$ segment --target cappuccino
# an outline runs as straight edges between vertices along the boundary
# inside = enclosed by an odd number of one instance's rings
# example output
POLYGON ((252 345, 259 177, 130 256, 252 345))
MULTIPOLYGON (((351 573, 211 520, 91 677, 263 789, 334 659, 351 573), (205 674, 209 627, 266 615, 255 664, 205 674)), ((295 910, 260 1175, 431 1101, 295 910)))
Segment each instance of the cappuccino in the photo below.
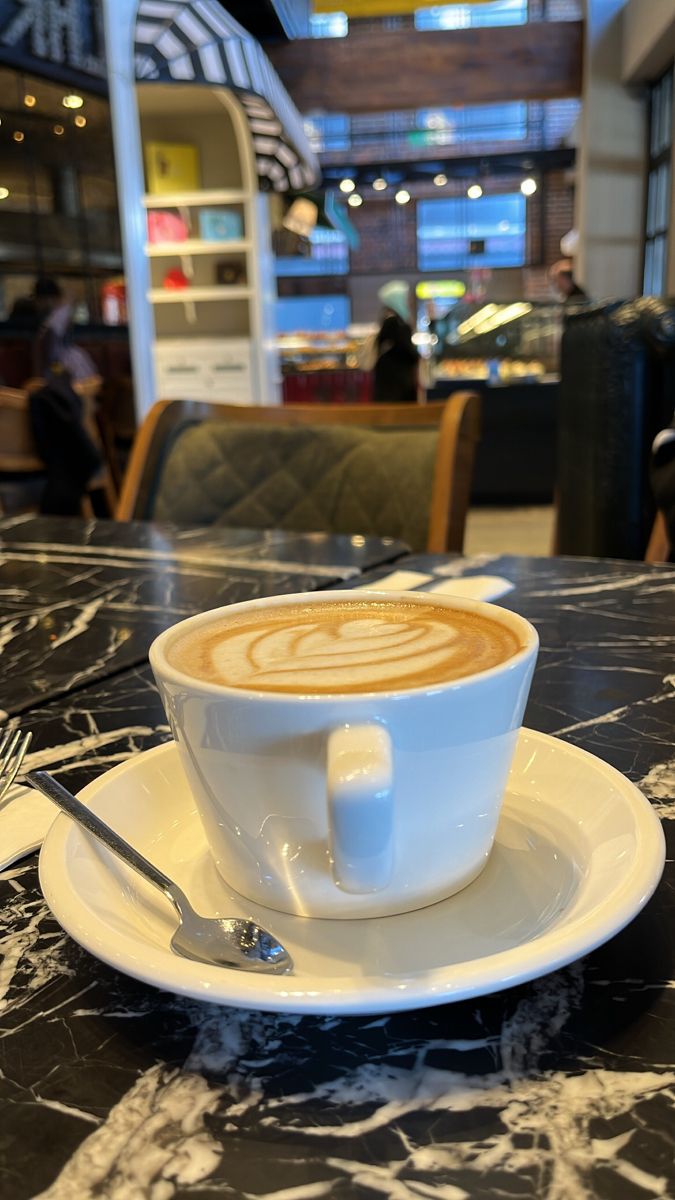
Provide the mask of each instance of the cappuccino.
POLYGON ((510 627, 473 611, 399 599, 337 599, 333 601, 289 603, 225 615, 175 638, 167 647, 168 664, 188 676, 214 684, 262 692, 313 695, 361 693, 429 687, 488 670, 512 658, 524 646, 510 627))

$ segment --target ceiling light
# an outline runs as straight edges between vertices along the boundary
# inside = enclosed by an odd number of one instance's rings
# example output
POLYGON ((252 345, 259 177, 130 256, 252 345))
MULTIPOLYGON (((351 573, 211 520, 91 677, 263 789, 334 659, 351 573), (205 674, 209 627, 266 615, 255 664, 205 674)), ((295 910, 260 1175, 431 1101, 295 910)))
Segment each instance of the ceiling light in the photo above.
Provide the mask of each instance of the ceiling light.
POLYGON ((379 177, 374 180, 372 185, 373 189, 377 191, 381 191, 385 190, 388 186, 387 180, 381 177, 379 177))
POLYGON ((63 135, 64 131, 64 126, 60 124, 54 124, 53 131, 55 135, 59 136, 63 135))
POLYGON ((4 200, 8 197, 10 193, 7 187, 2 186, 0 189, 0 200, 4 200))
POLYGON ((396 202, 401 205, 407 204, 411 198, 410 194, 406 189, 401 189, 395 193, 395 198, 396 202))
POLYGON ((527 177, 520 183, 520 189, 523 195, 529 196, 535 193, 537 189, 537 183, 535 179, 531 177, 527 177))
POLYGON ((476 199, 480 198, 483 194, 483 190, 480 184, 474 184, 469 186, 467 190, 467 194, 468 198, 472 199, 476 199))
POLYGON ((440 173, 435 175, 433 180, 434 184, 438 187, 442 187, 446 185, 448 181, 447 177, 444 173, 440 173))
POLYGON ((358 193, 354 192, 348 198, 347 202, 350 206, 355 207, 359 207, 363 203, 363 199, 358 193))
POLYGON ((340 190, 344 193, 349 193, 353 192, 356 186, 354 181, 350 178, 344 178, 340 181, 339 186, 340 190))
POLYGON ((83 115, 79 114, 74 117, 74 124, 79 128, 84 128, 87 123, 87 118, 83 115))
POLYGON ((73 110, 81 108, 83 106, 84 102, 83 98, 76 94, 68 94, 63 97, 62 102, 63 107, 73 110))
POLYGON ((26 94, 24 97, 24 105, 29 108, 33 108, 36 104, 36 97, 31 94, 26 94))
POLYGON ((13 134, 13 139, 17 142, 23 142, 25 136, 23 132, 19 130, 15 130, 13 134))

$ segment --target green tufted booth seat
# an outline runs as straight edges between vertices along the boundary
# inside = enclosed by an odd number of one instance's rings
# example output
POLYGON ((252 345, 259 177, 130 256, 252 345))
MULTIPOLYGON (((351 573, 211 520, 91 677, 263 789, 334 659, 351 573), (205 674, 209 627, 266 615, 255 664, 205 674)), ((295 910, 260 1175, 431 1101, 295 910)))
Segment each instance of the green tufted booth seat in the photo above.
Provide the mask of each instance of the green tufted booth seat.
POLYGON ((299 426, 289 427, 231 426, 221 421, 206 421, 183 429, 169 450, 158 479, 150 516, 154 519, 197 525, 220 524, 231 526, 398 537, 419 552, 426 548, 438 432, 434 429, 374 429, 344 426, 299 426))

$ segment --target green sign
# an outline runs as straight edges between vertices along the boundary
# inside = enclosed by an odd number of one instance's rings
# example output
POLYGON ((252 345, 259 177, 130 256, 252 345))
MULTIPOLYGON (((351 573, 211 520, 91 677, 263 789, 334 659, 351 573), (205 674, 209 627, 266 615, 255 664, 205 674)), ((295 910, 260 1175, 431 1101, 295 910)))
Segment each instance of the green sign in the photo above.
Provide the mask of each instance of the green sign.
POLYGON ((421 300, 429 300, 453 298, 454 299, 460 298, 466 293, 466 284, 459 280, 432 280, 418 283, 416 287, 416 297, 421 300))

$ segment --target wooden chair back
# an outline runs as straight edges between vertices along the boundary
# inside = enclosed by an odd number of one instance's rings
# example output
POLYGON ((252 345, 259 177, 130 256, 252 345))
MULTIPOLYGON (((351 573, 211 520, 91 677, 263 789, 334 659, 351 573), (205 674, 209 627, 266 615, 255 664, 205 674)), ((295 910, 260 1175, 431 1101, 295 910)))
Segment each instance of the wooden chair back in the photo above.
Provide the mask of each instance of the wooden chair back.
MULTIPOLYGON (((101 454, 102 466, 87 484, 87 492, 101 491, 105 498, 105 503, 110 516, 114 516, 118 500, 118 493, 106 446, 97 419, 97 398, 103 382, 101 376, 96 375, 73 381, 72 388, 83 400, 83 424, 89 436, 101 454)), ((45 386, 45 379, 33 376, 27 383, 24 390, 26 394, 45 386)), ((83 516, 90 516, 91 505, 85 496, 83 516)))
POLYGON ((428 552, 462 552, 476 445, 480 435, 480 397, 474 392, 456 392, 448 401, 417 405, 296 405, 275 407, 227 405, 188 401, 161 401, 154 405, 139 430, 131 454, 117 509, 117 520, 148 519, 156 483, 170 448, 184 428, 206 420, 216 420, 270 427, 345 425, 379 428, 438 428, 438 433, 427 546, 428 552))
POLYGON ((43 472, 46 466, 37 453, 31 429, 29 417, 28 394, 27 390, 0 387, 0 471, 17 474, 43 472))

